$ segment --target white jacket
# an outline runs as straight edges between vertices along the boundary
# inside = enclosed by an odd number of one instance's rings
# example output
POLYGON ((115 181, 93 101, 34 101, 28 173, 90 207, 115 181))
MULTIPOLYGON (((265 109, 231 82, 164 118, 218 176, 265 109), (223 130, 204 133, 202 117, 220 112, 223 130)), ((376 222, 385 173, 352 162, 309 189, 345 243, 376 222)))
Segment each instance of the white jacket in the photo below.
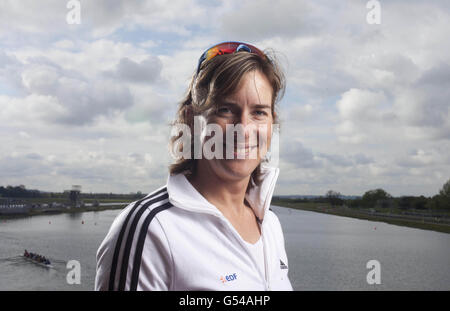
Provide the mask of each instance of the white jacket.
POLYGON ((251 291, 270 290, 293 290, 288 277, 288 261, 285 250, 283 233, 278 218, 269 208, 278 175, 280 169, 267 167, 262 170, 264 178, 261 186, 255 187, 245 196, 261 222, 261 236, 264 252, 265 274, 261 273, 251 256, 245 242, 231 224, 216 207, 207 201, 190 183, 183 174, 168 176, 167 185, 150 194, 144 198, 129 205, 117 216, 97 252, 97 272, 95 282, 95 290, 232 290, 251 291))

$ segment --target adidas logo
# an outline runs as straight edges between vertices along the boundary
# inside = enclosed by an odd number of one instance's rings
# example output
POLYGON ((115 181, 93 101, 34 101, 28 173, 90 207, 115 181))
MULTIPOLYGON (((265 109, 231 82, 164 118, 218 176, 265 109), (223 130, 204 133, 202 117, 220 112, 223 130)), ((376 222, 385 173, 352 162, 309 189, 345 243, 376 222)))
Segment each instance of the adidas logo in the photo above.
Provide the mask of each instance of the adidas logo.
POLYGON ((280 258, 280 269, 288 269, 288 267, 280 258))

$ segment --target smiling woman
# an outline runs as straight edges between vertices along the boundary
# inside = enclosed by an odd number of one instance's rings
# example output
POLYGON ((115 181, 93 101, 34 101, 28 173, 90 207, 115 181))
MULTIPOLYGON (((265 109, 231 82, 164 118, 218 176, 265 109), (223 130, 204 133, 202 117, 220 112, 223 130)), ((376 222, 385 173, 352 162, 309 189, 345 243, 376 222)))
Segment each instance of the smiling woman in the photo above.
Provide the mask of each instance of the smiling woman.
MULTIPOLYGON (((288 260, 285 250, 283 233, 278 218, 269 208, 279 172, 278 168, 267 165, 265 157, 271 142, 273 125, 277 120, 275 106, 284 91, 284 76, 273 59, 252 45, 238 42, 226 42, 214 46, 203 53, 185 98, 180 104, 175 124, 182 124, 190 130, 189 143, 192 147, 196 140, 194 128, 195 118, 202 118, 207 125, 213 125, 221 133, 219 141, 214 147, 228 149, 215 157, 194 158, 195 148, 191 148, 187 156, 177 160, 170 168, 167 184, 144 198, 129 205, 115 220, 97 253, 96 290, 293 290, 288 277, 288 260)), ((202 131, 199 143, 204 146, 215 137, 202 131)), ((179 138, 179 134, 172 137, 171 146, 179 138)))
MULTIPOLYGON (((281 98, 284 93, 285 87, 284 75, 275 61, 252 45, 244 45, 237 42, 224 42, 209 49, 200 57, 197 72, 194 76, 184 100, 180 104, 175 124, 188 124, 192 130, 194 116, 202 116, 210 120, 206 121, 213 123, 213 117, 229 117, 227 123, 240 123, 236 118, 247 116, 244 114, 239 116, 236 107, 240 109, 239 105, 251 105, 253 115, 267 113, 262 123, 270 125, 279 123, 276 111, 276 104, 281 98), (248 97, 249 102, 245 103, 233 97, 244 95, 238 94, 238 90, 245 92, 254 92, 248 97), (253 49, 256 53, 228 53, 239 49, 241 45, 253 49), (270 112, 260 108, 270 106, 270 112), (241 87, 246 83, 246 88, 241 87)), ((181 173, 190 176, 195 170, 197 163, 194 159, 194 133, 191 133, 191 156, 180 159, 171 166, 170 170, 172 174, 181 173)), ((257 185, 260 180, 260 165, 251 173, 254 181, 257 185)), ((173 136, 171 140, 172 148, 176 147, 175 142, 180 138, 181 133, 177 136, 173 136)), ((241 51, 247 51, 243 47, 241 51)), ((250 182, 249 187, 253 186, 250 182)))

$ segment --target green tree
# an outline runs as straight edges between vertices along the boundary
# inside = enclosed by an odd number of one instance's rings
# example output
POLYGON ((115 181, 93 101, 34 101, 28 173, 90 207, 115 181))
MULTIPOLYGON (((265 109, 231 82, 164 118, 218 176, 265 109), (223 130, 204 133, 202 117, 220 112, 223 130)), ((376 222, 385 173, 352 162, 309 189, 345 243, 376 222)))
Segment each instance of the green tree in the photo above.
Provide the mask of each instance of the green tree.
POLYGON ((370 190, 368 191, 363 195, 362 200, 364 207, 372 208, 379 202, 383 203, 382 206, 383 206, 387 205, 384 203, 392 199, 392 196, 384 190, 379 188, 380 189, 370 190))
POLYGON ((409 196, 402 196, 396 201, 398 201, 398 205, 400 209, 404 209, 405 210, 411 208, 413 199, 413 197, 409 196))
POLYGON ((343 201, 341 198, 341 194, 338 192, 331 190, 329 190, 326 194, 327 201, 333 206, 339 206, 343 205, 343 201))
POLYGON ((414 203, 414 208, 417 209, 426 209, 427 200, 422 194, 422 196, 415 198, 414 203))
POLYGON ((441 190, 439 191, 439 195, 433 197, 433 201, 435 201, 433 205, 438 209, 450 209, 450 178, 443 186, 441 190))
POLYGON ((439 193, 442 196, 446 197, 450 197, 450 178, 443 186, 439 193))

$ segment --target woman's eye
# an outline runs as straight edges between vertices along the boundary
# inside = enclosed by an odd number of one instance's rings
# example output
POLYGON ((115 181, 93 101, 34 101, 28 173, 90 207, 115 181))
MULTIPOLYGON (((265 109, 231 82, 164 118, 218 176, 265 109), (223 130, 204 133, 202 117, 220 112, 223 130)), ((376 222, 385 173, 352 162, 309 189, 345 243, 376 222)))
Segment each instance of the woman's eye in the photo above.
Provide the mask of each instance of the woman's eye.
POLYGON ((219 112, 217 113, 224 114, 231 114, 231 110, 229 108, 225 107, 222 107, 217 110, 219 112))
POLYGON ((263 110, 259 110, 255 111, 255 114, 258 116, 266 116, 267 114, 267 112, 263 110))

